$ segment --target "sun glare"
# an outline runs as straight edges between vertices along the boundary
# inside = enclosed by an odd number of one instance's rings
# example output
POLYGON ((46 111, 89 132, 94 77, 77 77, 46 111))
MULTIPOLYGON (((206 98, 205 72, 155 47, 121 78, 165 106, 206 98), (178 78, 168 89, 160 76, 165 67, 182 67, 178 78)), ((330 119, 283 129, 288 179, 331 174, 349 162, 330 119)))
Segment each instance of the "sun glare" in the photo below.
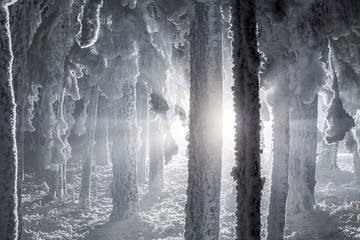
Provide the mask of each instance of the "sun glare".
POLYGON ((235 113, 231 106, 230 108, 225 108, 223 112, 223 135, 224 139, 231 138, 231 140, 234 140, 235 128, 234 130, 235 120, 235 113))

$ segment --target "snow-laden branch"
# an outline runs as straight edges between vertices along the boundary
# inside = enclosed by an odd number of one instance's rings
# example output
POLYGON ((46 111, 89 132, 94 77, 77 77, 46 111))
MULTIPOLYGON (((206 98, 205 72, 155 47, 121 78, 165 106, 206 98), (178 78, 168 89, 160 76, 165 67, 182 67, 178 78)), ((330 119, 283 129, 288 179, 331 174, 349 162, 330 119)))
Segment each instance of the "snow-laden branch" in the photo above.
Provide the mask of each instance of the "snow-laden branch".
POLYGON ((329 55, 329 62, 330 70, 332 70, 332 75, 333 83, 331 89, 333 93, 333 97, 330 102, 330 105, 326 112, 326 121, 328 126, 326 130, 324 139, 328 144, 340 141, 344 139, 345 135, 351 128, 355 126, 354 120, 344 109, 342 102, 340 98, 338 82, 338 75, 335 68, 333 60, 333 51, 331 46, 331 42, 329 42, 329 46, 330 50, 329 55))
POLYGON ((80 31, 77 37, 77 41, 79 45, 83 48, 86 48, 91 46, 97 41, 99 33, 100 27, 100 10, 103 5, 103 0, 88 0, 83 8, 83 10, 80 16, 81 19, 80 24, 81 24, 80 31))

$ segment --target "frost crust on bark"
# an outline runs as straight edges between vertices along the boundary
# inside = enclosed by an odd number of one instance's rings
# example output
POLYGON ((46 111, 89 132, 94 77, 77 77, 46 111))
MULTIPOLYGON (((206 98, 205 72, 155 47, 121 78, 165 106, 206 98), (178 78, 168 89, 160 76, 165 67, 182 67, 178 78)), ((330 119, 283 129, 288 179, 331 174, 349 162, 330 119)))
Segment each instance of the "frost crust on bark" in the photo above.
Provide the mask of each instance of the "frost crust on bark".
POLYGON ((214 1, 203 3, 194 3, 194 14, 190 32, 190 109, 189 144, 188 148, 189 160, 188 166, 189 172, 187 194, 188 198, 185 208, 186 217, 185 222, 185 239, 197 239, 202 240, 219 238, 220 189, 221 183, 221 160, 222 138, 222 55, 221 51, 222 37, 221 24, 220 1, 214 1))
POLYGON ((236 1, 232 7, 232 28, 234 36, 233 48, 234 74, 234 85, 233 89, 236 118, 235 127, 236 132, 235 139, 235 150, 236 164, 232 172, 236 183, 237 194, 236 199, 237 204, 236 211, 237 222, 236 227, 236 239, 246 240, 255 239, 260 239, 261 222, 260 217, 260 203, 262 186, 262 182, 260 176, 260 107, 259 90, 260 90, 258 73, 260 65, 260 57, 257 48, 256 19, 256 5, 255 1, 236 1))
POLYGON ((113 136, 112 158, 113 166, 113 181, 111 185, 111 192, 113 200, 113 210, 110 216, 111 221, 116 221, 125 219, 139 211, 138 198, 137 168, 136 155, 136 143, 137 139, 136 126, 136 110, 135 79, 132 81, 126 81, 122 87, 122 97, 117 100, 112 100, 112 106, 110 109, 110 118, 112 121, 111 129, 113 136))
POLYGON ((288 214, 293 214, 312 211, 315 205, 315 198, 314 194, 316 181, 315 178, 316 156, 317 134, 317 116, 318 112, 317 107, 317 94, 314 101, 309 104, 304 104, 299 98, 297 101, 295 106, 290 113, 291 118, 290 131, 290 164, 289 185, 290 185, 287 203, 287 210, 288 214))

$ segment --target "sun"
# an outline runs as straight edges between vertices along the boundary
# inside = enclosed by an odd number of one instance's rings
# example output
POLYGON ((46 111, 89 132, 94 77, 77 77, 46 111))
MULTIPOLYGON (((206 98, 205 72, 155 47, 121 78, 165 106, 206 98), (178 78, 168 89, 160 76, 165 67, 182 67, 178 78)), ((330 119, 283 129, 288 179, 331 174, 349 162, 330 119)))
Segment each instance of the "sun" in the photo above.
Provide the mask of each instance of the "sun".
POLYGON ((232 107, 232 106, 228 107, 225 107, 223 111, 223 135, 224 143, 229 142, 227 141, 233 142, 234 141, 235 131, 235 113, 232 107))

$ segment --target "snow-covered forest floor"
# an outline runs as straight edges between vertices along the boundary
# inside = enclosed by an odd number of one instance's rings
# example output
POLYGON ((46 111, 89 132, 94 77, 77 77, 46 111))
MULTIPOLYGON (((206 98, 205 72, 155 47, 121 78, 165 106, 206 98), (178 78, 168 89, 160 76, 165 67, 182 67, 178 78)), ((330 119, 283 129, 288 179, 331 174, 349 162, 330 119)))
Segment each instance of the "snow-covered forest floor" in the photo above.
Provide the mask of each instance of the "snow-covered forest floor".
MULTIPOLYGON (((187 166, 185 132, 180 131, 182 139, 179 153, 169 164, 164 167, 164 191, 156 196, 147 194, 147 183, 139 185, 140 213, 127 220, 119 222, 108 222, 112 207, 112 201, 109 187, 112 180, 112 167, 95 167, 92 176, 92 205, 91 210, 83 210, 79 209, 78 201, 81 181, 81 163, 70 163, 67 172, 67 182, 72 184, 68 186, 68 195, 66 201, 54 200, 50 199, 46 188, 41 182, 37 182, 32 175, 26 175, 25 183, 23 191, 24 225, 24 239, 50 239, 54 240, 75 239, 103 240, 172 239, 183 239, 185 220, 185 211, 187 180, 187 166)), ((223 179, 221 221, 221 239, 233 239, 235 222, 234 209, 235 198, 231 190, 233 183, 230 173, 233 163, 225 162, 223 172, 223 179)), ((230 151, 225 151, 224 158, 233 158, 230 151)))
MULTIPOLYGON (((139 186, 140 213, 127 220, 119 222, 108 222, 112 207, 112 201, 109 187, 112 180, 112 167, 95 167, 92 178, 92 210, 80 210, 78 204, 78 196, 81 180, 80 163, 70 163, 68 167, 67 178, 69 185, 67 199, 63 201, 50 199, 47 195, 47 188, 40 182, 35 181, 33 175, 26 175, 23 193, 23 207, 24 239, 55 239, 123 240, 152 239, 183 239, 183 230, 185 222, 185 215, 184 211, 186 200, 187 174, 187 159, 185 155, 185 143, 178 154, 164 169, 165 185, 162 193, 154 196, 147 194, 146 183, 139 186)), ((298 215, 287 219, 286 239, 340 239, 360 239, 359 229, 360 215, 360 185, 353 182, 352 165, 352 155, 342 152, 338 156, 339 169, 329 170, 317 169, 317 178, 316 193, 317 207, 312 214, 298 215)), ((221 239, 233 239, 235 222, 234 213, 235 201, 233 191, 233 181, 230 173, 233 163, 233 155, 227 142, 224 142, 222 191, 221 198, 221 239)), ((262 208, 263 220, 266 220, 266 210, 270 184, 270 162, 266 153, 263 156, 263 175, 266 179, 263 194, 264 199, 262 208)))
POLYGON ((338 155, 338 163, 339 169, 323 169, 317 168, 316 177, 317 182, 315 192, 315 196, 317 204, 313 213, 305 214, 301 214, 287 218, 287 226, 286 235, 289 236, 285 239, 308 240, 325 240, 356 239, 360 239, 360 184, 353 181, 354 178, 352 166, 352 154, 345 153, 343 149, 338 155))

